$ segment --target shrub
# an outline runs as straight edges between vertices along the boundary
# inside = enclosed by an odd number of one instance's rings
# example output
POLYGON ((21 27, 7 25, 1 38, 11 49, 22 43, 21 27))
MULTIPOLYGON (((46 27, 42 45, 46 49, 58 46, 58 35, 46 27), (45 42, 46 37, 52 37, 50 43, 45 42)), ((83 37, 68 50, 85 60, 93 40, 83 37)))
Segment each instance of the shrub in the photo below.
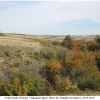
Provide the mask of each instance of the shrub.
POLYGON ((4 33, 0 33, 0 36, 5 36, 5 34, 4 33))
POLYGON ((70 35, 67 35, 61 44, 63 46, 69 49, 71 48, 71 43, 72 39, 70 35))
POLYGON ((4 83, 1 79, 0 81, 0 96, 5 96, 6 94, 6 92, 4 90, 4 83))
POLYGON ((60 46, 60 42, 56 41, 53 41, 52 44, 55 45, 60 46))
POLYGON ((3 53, 7 56, 10 56, 11 52, 8 50, 3 53))
POLYGON ((18 53, 17 58, 22 58, 22 56, 23 55, 19 54, 18 53))
POLYGON ((96 58, 95 58, 97 62, 97 64, 96 62, 98 69, 99 67, 99 72, 100 70, 100 50, 96 52, 96 58))
POLYGON ((58 75, 61 68, 61 65, 59 61, 55 59, 51 59, 53 60, 49 60, 45 66, 43 68, 41 72, 43 77, 45 77, 51 85, 51 86, 55 87, 57 79, 57 75, 58 75))
POLYGON ((80 47, 81 51, 85 51, 84 52, 88 50, 87 45, 88 44, 83 43, 85 44, 81 44, 80 47))
POLYGON ((33 64, 32 63, 32 61, 31 60, 27 60, 25 61, 27 65, 33 64))
POLYGON ((98 43, 100 43, 100 35, 98 35, 95 37, 95 41, 98 43))
POLYGON ((96 90, 98 87, 98 91, 100 91, 99 89, 100 85, 98 84, 100 81, 100 74, 98 70, 97 66, 95 66, 95 54, 92 53, 94 52, 85 52, 85 54, 81 52, 77 53, 73 55, 69 55, 69 57, 67 54, 66 58, 65 63, 63 67, 64 68, 66 72, 65 71, 66 75, 65 73, 66 76, 70 76, 70 78, 72 82, 72 83, 77 84, 78 88, 82 90, 85 90, 87 88, 92 90, 96 90))
POLYGON ((30 51, 29 53, 28 51, 28 55, 32 58, 34 58, 34 53, 30 51))
POLYGON ((21 73, 18 78, 17 76, 16 78, 16 76, 12 79, 7 82, 5 88, 6 94, 9 96, 27 96, 30 91, 34 88, 33 84, 33 80, 31 76, 25 73, 21 73))
POLYGON ((35 53, 35 57, 37 60, 41 60, 45 59, 49 60, 55 58, 56 58, 56 54, 55 50, 54 50, 51 48, 46 48, 42 49, 39 53, 35 53))
POLYGON ((78 52, 79 51, 79 47, 76 41, 72 40, 72 39, 68 34, 68 37, 67 35, 61 44, 63 44, 61 45, 75 52, 78 52))
POLYGON ((65 59, 66 55, 68 52, 68 50, 66 48, 62 47, 56 47, 56 59, 60 60, 65 59))
POLYGON ((98 43, 94 42, 90 42, 92 41, 88 42, 87 41, 87 46, 88 50, 92 51, 99 50, 100 49, 100 45, 98 43))
POLYGON ((67 35, 64 40, 66 40, 71 41, 72 39, 70 35, 67 35))

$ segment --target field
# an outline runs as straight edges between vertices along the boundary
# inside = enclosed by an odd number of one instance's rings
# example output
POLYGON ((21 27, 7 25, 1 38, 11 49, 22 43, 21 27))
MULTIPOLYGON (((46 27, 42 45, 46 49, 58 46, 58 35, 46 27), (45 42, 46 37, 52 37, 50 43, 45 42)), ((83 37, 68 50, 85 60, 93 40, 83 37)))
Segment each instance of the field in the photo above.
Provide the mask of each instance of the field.
MULTIPOLYGON (((12 46, 16 45, 14 46, 19 46, 19 41, 21 44, 21 46, 25 46, 28 47, 26 46, 30 47, 31 45, 32 42, 32 45, 35 45, 35 43, 33 43, 33 40, 38 39, 49 40, 53 41, 57 41, 62 42, 65 37, 66 36, 45 36, 41 35, 43 36, 35 35, 30 35, 16 34, 5 34, 5 36, 1 36, 0 39, 0 45, 8 45, 10 44, 12 46), (3 44, 2 43, 2 42, 6 42, 3 44), (25 42, 26 45, 24 45, 25 42)), ((72 36, 71 35, 72 39, 77 40, 83 40, 87 42, 88 41, 94 41, 94 39, 95 35, 91 35, 93 36, 72 36)), ((37 43, 36 45, 38 45, 37 43)))
POLYGON ((64 38, 67 36, 43 36, 15 34, 12 34, 8 33, 10 34, 5 34, 1 36, 0 37, 0 95, 12 96, 14 95, 25 96, 29 95, 30 96, 38 96, 43 95, 41 96, 50 95, 72 95, 99 96, 100 94, 100 68, 99 70, 100 64, 100 47, 99 43, 95 42, 95 37, 97 36, 70 36, 71 40, 68 40, 64 38))

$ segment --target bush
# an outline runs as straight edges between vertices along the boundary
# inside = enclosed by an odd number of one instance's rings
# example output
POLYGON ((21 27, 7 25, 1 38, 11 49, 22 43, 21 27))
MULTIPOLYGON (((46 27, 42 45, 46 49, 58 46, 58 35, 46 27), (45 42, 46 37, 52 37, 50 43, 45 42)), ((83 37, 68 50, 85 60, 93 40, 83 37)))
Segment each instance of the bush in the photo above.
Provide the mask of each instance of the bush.
POLYGON ((57 76, 58 75, 61 68, 61 65, 59 61, 55 59, 51 59, 53 60, 49 60, 45 66, 43 67, 41 72, 43 77, 45 77, 51 85, 51 86, 55 87, 56 86, 57 76))
POLYGON ((32 64, 32 61, 30 60, 26 60, 25 63, 26 61, 26 65, 28 65, 32 64))
POLYGON ((67 35, 61 44, 63 46, 69 49, 71 49, 71 42, 72 40, 70 35, 67 35))
POLYGON ((79 47, 76 41, 72 40, 70 36, 68 34, 68 37, 67 35, 61 44, 63 44, 61 45, 73 51, 74 52, 78 52, 79 51, 79 47))
POLYGON ((9 50, 8 50, 3 53, 7 56, 11 56, 9 55, 11 54, 9 50))
POLYGON ((60 60, 65 59, 66 55, 68 52, 68 50, 66 48, 62 47, 56 47, 56 59, 60 60))
POLYGON ((71 41, 72 39, 70 35, 67 35, 64 40, 66 40, 71 41))
POLYGON ((4 33, 0 33, 0 36, 5 36, 5 34, 4 33))
POLYGON ((95 41, 98 43, 100 43, 100 35, 98 35, 95 37, 95 41))
POLYGON ((17 55, 18 58, 22 58, 22 55, 20 54, 17 55))
POLYGON ((55 58, 56 58, 56 51, 51 48, 46 48, 42 49, 39 53, 35 53, 35 57, 37 60, 41 60, 45 59, 49 60, 55 58))
POLYGON ((97 62, 97 64, 96 62, 98 69, 99 67, 99 72, 100 70, 100 50, 96 52, 96 58, 95 58, 97 62))
POLYGON ((30 51, 29 53, 28 51, 28 55, 32 58, 34 58, 34 53, 30 51))
POLYGON ((60 42, 56 41, 53 41, 52 44, 55 45, 60 46, 60 42))
POLYGON ((100 44, 99 44, 95 42, 88 42, 87 45, 88 50, 92 51, 99 50, 100 48, 100 44))
POLYGON ((80 47, 81 51, 85 51, 84 52, 88 50, 87 48, 87 44, 83 43, 85 44, 81 44, 80 47))
POLYGON ((95 66, 95 54, 92 53, 94 52, 85 52, 85 54, 82 52, 78 52, 80 53, 77 53, 73 55, 69 55, 69 57, 67 54, 65 62, 63 67, 65 70, 64 72, 66 76, 70 76, 70 78, 72 82, 72 83, 77 84, 78 88, 82 90, 85 90, 87 88, 91 90, 96 90, 100 91, 99 87, 100 87, 99 83, 100 81, 100 74, 98 70, 97 66, 95 66))

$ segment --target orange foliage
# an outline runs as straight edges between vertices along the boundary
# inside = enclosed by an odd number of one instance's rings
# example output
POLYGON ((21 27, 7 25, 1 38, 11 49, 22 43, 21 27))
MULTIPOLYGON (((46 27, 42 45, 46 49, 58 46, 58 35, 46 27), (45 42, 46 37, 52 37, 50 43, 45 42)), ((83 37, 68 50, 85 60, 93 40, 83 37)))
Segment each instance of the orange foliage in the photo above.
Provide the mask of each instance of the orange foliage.
POLYGON ((10 69, 11 71, 16 72, 18 69, 15 67, 11 67, 10 69))
POLYGON ((77 42, 73 40, 72 42, 71 40, 72 50, 74 52, 78 52, 79 50, 79 48, 77 42))
POLYGON ((51 59, 53 60, 49 60, 47 63, 48 67, 49 67, 51 72, 54 71, 56 71, 60 69, 61 67, 61 65, 59 61, 55 59, 51 59))
POLYGON ((83 66, 84 67, 90 65, 88 66, 92 66, 95 65, 96 61, 95 63, 95 53, 90 51, 88 53, 88 51, 84 53, 83 52, 79 52, 72 54, 66 56, 65 65, 71 64, 69 65, 71 66, 82 67, 83 66))
POLYGON ((77 66, 81 66, 83 62, 81 59, 75 59, 74 61, 77 66))

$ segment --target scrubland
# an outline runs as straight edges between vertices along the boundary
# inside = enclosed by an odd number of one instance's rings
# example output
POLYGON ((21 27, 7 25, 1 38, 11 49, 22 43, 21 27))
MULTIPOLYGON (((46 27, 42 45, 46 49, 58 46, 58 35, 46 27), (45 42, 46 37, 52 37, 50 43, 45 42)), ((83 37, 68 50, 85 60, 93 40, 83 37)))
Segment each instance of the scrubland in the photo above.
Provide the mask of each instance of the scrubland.
POLYGON ((100 36, 69 36, 71 35, 63 36, 37 36, 31 35, 9 34, 5 34, 0 36, 0 95, 3 96, 56 96, 74 95, 81 96, 99 96, 100 94, 100 36))

